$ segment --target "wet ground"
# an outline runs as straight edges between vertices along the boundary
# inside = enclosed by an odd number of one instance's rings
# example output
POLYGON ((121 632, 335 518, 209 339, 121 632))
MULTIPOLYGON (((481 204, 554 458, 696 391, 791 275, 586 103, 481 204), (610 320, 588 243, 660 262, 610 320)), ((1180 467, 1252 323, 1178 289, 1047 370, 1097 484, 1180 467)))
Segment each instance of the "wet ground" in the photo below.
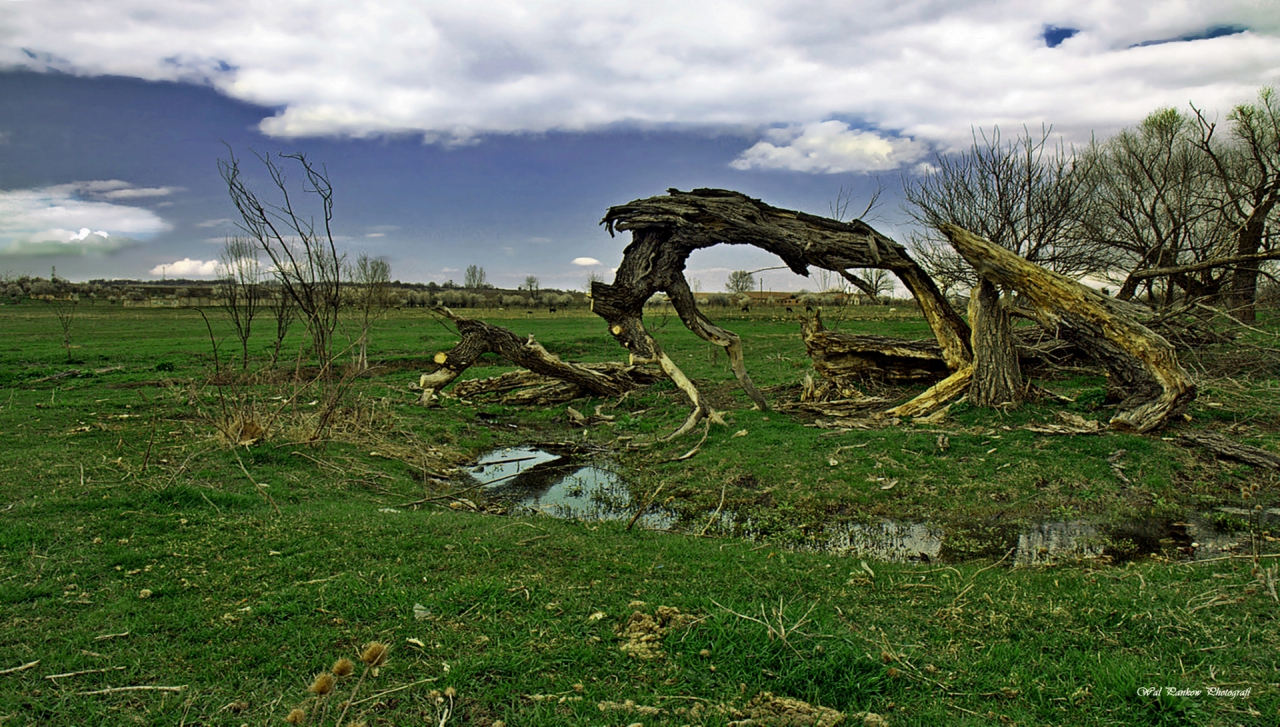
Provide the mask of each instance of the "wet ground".
MULTIPOLYGON (((942 562, 1009 555, 1014 563, 1025 565, 1106 557, 1117 562, 1148 555, 1197 560, 1250 550, 1250 537, 1280 525, 1280 509, 1253 511, 1235 508, 1221 508, 1181 520, 1162 519, 1102 524, 1083 521, 1044 522, 1028 525, 982 522, 961 525, 885 520, 877 522, 828 524, 819 532, 804 533, 793 545, 802 549, 820 550, 894 562, 942 562)), ((642 503, 637 503, 619 470, 607 460, 567 448, 525 446, 496 449, 478 458, 466 471, 482 485, 483 499, 515 513, 538 513, 559 518, 587 521, 631 520, 642 503)), ((731 512, 703 513, 693 522, 683 520, 674 513, 651 503, 634 523, 638 527, 700 533, 711 520, 711 533, 751 538, 760 536, 749 518, 740 520, 731 512)))

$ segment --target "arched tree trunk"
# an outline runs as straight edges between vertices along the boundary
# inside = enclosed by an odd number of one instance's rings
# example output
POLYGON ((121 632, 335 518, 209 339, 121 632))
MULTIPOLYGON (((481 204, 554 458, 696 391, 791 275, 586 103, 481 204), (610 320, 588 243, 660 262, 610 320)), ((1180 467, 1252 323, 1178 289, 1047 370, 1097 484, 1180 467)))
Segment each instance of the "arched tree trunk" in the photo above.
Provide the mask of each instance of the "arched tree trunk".
POLYGON ((612 235, 615 229, 633 232, 612 285, 597 281, 591 286, 592 310, 605 319, 614 338, 629 351, 634 362, 657 362, 694 404, 694 412, 676 434, 687 432, 702 417, 715 415, 696 387, 663 352, 642 324, 643 305, 655 292, 666 292, 685 326, 705 340, 725 348, 740 386, 761 410, 769 406, 748 375, 737 335, 716 326, 699 310, 683 273, 688 256, 695 250, 723 243, 752 245, 778 255, 794 273, 807 276, 811 266, 846 274, 849 269, 872 268, 892 270, 915 296, 940 345, 943 359, 950 369, 961 368, 970 362, 968 325, 948 305, 932 279, 908 256, 905 249, 858 219, 847 223, 789 210, 775 208, 739 193, 725 190, 698 189, 688 193, 670 189, 667 196, 642 199, 610 208, 602 222, 612 235))

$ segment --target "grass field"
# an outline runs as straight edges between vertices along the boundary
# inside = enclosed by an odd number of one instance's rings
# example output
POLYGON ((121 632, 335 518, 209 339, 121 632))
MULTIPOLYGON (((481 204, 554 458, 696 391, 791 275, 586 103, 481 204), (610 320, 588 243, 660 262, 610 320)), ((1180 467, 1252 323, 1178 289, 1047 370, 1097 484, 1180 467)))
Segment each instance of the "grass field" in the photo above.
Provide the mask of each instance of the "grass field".
MULTIPOLYGON (((54 313, 40 304, 0 306, 0 725, 61 724, 270 725, 301 707, 312 724, 333 724, 348 700, 347 720, 386 725, 660 725, 791 724, 776 715, 788 706, 828 725, 837 709, 854 725, 869 711, 896 725, 1265 725, 1280 722, 1280 635, 1276 548, 1265 512, 1280 505, 1276 475, 1213 459, 1172 440, 1183 430, 1212 429, 1274 451, 1280 438, 1277 373, 1203 382, 1189 420, 1156 435, 1044 436, 1022 427, 1051 420, 1064 405, 1045 403, 1003 414, 959 407, 941 423, 845 431, 819 428, 802 416, 751 410, 721 356, 659 312, 649 320, 662 344, 726 415, 693 457, 676 462, 701 436, 636 448, 674 430, 689 412, 676 389, 663 383, 624 399, 575 401, 575 409, 616 417, 586 429, 568 426, 565 406, 531 409, 449 399, 427 410, 407 386, 455 336, 426 311, 396 311, 374 329, 370 374, 320 386, 296 376, 293 360, 265 372, 269 319, 253 342, 256 358, 243 374, 225 323, 209 310, 220 352, 217 374, 208 331, 196 310, 81 306, 72 327, 70 363, 54 313), (622 474, 637 501, 655 498, 689 535, 626 529, 626 524, 496 515, 453 469, 498 446, 569 443, 622 474), (1024 567, 1005 555, 1020 528, 1040 522, 1175 523, 1194 516, 1238 537, 1240 550, 1211 560, 1181 561, 1174 542, 1138 543, 1111 533, 1104 557, 1024 567), (930 562, 891 563, 811 549, 840 528, 887 519, 945 530, 944 552, 930 562), (374 641, 391 646, 385 665, 345 677, 328 697, 307 692, 316 674, 374 641), (233 448, 224 435, 244 412, 271 426, 259 443, 233 448), (332 418, 321 439, 309 441, 326 412, 332 418)), ((751 374, 775 402, 793 397, 808 366, 795 322, 778 315, 735 313, 722 322, 743 337, 751 374)), ((566 360, 619 360, 601 321, 586 312, 482 312, 479 316, 536 338, 566 360)), ((928 328, 909 310, 855 309, 828 322, 845 330, 924 337, 928 328)), ((1073 413, 1105 420, 1102 377, 1083 370, 1040 384, 1074 398, 1073 413)), ((508 371, 496 358, 467 372, 470 378, 508 371)), ((285 345, 294 353, 305 343, 300 329, 285 345)))

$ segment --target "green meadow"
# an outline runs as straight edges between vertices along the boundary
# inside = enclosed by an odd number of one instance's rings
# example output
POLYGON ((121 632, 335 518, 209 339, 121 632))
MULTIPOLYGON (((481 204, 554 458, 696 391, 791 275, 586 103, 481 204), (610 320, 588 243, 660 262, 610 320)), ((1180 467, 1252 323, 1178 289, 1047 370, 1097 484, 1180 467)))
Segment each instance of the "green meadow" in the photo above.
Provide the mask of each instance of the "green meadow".
MULTIPOLYGON (((723 358, 659 309, 647 316, 656 337, 722 413, 727 424, 664 442, 688 415, 687 400, 666 381, 619 399, 586 399, 548 408, 444 397, 438 407, 422 407, 410 385, 458 340, 447 324, 421 308, 390 311, 371 331, 368 371, 322 380, 307 366, 305 331, 296 324, 275 367, 268 367, 275 323, 263 314, 247 362, 220 311, 80 304, 70 325, 69 349, 52 306, 26 301, 0 311, 0 725, 266 725, 294 723, 392 725, 1266 725, 1280 723, 1280 569, 1273 511, 1280 506, 1280 477, 1182 444, 1183 432, 1211 431, 1275 452, 1280 445, 1280 365, 1257 367, 1246 377, 1202 376, 1199 397, 1179 424, 1154 434, 1045 435, 1026 427, 1055 422, 1059 411, 1106 421, 1106 380, 1097 370, 1064 369, 1035 383, 1072 401, 1043 400, 1006 413, 957 405, 939 421, 876 426, 750 407, 723 358), (491 503, 461 468, 489 450, 524 445, 566 447, 624 479, 632 504, 668 513, 671 533, 615 521, 560 520, 491 503), (941 552, 891 562, 826 546, 834 533, 887 521, 945 532, 941 552), (1015 555, 1019 533, 1040 523, 1086 523, 1102 533, 1087 557, 1047 553, 1030 565, 1015 555), (1170 533, 1191 522, 1231 547, 1205 559, 1170 533), (348 676, 315 680, 343 657, 356 662, 348 676), (389 646, 385 659, 359 660, 371 642, 389 646), (586 427, 571 425, 569 407, 598 419, 586 427), (246 420, 263 431, 243 437, 246 420)), ((809 365, 794 317, 777 310, 712 311, 711 318, 742 336, 752 377, 775 405, 796 399, 809 365)), ((563 359, 587 362, 623 359, 600 319, 583 310, 461 311, 530 335, 563 359)), ((925 338, 928 328, 911 309, 853 306, 824 316, 839 330, 925 338)), ((463 377, 488 377, 512 369, 487 356, 463 377)), ((914 391, 872 391, 901 401, 914 391)))

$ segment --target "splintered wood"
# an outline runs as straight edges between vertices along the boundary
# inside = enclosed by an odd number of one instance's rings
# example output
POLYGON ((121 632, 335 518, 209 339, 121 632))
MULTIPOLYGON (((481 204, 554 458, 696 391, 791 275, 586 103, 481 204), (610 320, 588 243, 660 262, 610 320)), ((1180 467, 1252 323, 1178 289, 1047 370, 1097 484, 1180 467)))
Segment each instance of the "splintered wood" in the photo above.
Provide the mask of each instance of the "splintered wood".
POLYGON ((1114 301, 1070 279, 1042 268, 955 225, 943 225, 942 230, 953 246, 974 268, 983 279, 1018 291, 1034 306, 1037 322, 1077 345, 1110 371, 1128 395, 1110 422, 1113 427, 1145 433, 1160 428, 1196 397, 1196 385, 1179 363, 1173 347, 1163 338, 1131 317, 1114 301))

